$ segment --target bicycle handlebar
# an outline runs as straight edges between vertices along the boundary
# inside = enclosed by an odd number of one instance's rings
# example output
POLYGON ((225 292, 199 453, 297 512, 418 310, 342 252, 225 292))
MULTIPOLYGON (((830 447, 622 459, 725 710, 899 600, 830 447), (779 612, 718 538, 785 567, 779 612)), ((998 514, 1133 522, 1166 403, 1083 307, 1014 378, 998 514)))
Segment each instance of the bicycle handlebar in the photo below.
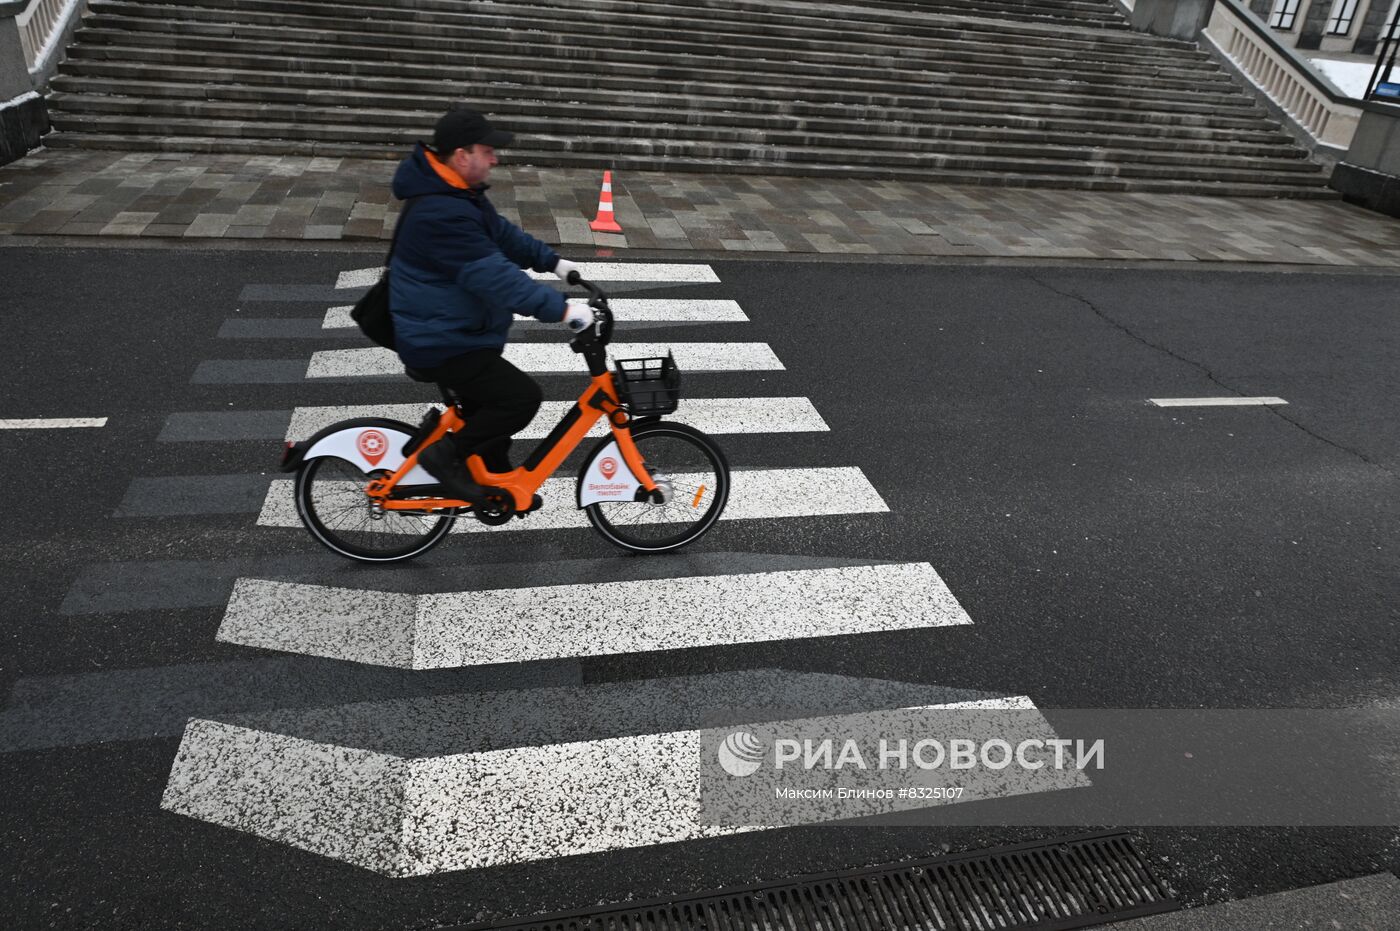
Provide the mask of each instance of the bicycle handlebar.
POLYGON ((567 284, 584 288, 591 294, 587 305, 594 310, 595 323, 578 334, 570 343, 575 346, 575 351, 582 351, 583 347, 594 342, 606 347, 611 342, 614 325, 614 317, 608 303, 608 295, 591 282, 583 279, 577 271, 570 271, 566 279, 567 284))

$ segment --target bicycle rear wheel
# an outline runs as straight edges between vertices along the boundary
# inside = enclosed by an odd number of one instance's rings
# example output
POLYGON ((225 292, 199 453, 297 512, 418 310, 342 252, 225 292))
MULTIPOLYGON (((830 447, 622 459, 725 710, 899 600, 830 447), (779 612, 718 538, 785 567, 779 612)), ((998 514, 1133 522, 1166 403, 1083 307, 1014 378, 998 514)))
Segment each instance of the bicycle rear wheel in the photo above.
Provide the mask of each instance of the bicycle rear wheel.
POLYGON ((298 513, 306 527, 318 541, 336 553, 358 561, 379 563, 406 560, 422 554, 441 541, 450 530, 456 515, 455 509, 415 512, 375 510, 364 488, 373 476, 343 459, 325 456, 305 462, 298 472, 295 484, 295 500, 298 513))
POLYGON ((663 503, 614 501, 596 503, 584 508, 589 520, 601 535, 619 547, 637 552, 654 553, 678 549, 700 538, 714 525, 725 508, 730 488, 730 469, 722 450, 704 434, 688 425, 659 422, 634 428, 631 436, 666 499, 663 503))

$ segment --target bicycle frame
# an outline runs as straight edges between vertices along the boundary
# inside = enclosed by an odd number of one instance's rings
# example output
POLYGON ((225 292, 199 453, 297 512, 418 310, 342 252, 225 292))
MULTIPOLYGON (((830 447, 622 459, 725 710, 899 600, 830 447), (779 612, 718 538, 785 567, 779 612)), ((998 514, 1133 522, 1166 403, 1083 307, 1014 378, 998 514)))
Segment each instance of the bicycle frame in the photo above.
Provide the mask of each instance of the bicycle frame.
MULTIPOLYGON (((629 416, 619 403, 613 373, 605 370, 591 378, 589 386, 548 437, 541 441, 524 465, 505 473, 488 472, 479 456, 468 457, 467 463, 474 480, 479 484, 500 488, 511 493, 516 511, 523 512, 530 508, 533 495, 583 441, 600 418, 607 417, 610 428, 626 464, 647 492, 656 492, 657 486, 632 439, 629 416)), ((392 475, 369 483, 365 492, 387 511, 417 511, 468 507, 469 501, 444 498, 392 499, 390 495, 398 483, 417 466, 419 452, 466 424, 455 407, 449 406, 434 429, 392 475)))

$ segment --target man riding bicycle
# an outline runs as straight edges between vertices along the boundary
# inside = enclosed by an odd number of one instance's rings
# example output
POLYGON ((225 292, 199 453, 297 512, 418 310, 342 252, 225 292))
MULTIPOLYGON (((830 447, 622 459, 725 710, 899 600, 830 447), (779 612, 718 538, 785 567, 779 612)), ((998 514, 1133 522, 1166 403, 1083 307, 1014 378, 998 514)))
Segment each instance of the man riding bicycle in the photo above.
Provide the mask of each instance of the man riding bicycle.
POLYGON ((594 322, 589 308, 569 305, 561 292, 531 279, 521 269, 556 273, 562 280, 578 268, 498 214, 485 195, 489 173, 497 161, 495 149, 511 144, 514 135, 494 128, 482 114, 468 108, 454 108, 437 121, 431 147, 419 143, 397 169, 391 186, 394 196, 406 202, 390 266, 390 301, 397 352, 411 377, 436 383, 460 396, 467 426, 422 451, 418 462, 456 498, 480 502, 487 491, 474 481, 464 462, 469 455, 480 455, 489 472, 506 472, 512 468, 508 456, 512 436, 530 423, 542 403, 542 390, 532 378, 502 357, 514 315, 531 316, 545 322, 562 322, 576 331, 594 322))

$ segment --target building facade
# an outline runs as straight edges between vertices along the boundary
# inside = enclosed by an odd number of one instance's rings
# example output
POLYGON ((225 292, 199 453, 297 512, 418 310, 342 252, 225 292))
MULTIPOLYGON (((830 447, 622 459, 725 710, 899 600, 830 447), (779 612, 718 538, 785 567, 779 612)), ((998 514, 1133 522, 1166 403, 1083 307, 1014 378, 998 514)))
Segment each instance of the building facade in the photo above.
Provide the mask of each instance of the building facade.
POLYGON ((1396 19, 1400 12, 1400 0, 1250 0, 1250 9, 1271 27, 1281 40, 1301 50, 1369 55, 1375 53, 1387 31, 1400 34, 1396 19))

